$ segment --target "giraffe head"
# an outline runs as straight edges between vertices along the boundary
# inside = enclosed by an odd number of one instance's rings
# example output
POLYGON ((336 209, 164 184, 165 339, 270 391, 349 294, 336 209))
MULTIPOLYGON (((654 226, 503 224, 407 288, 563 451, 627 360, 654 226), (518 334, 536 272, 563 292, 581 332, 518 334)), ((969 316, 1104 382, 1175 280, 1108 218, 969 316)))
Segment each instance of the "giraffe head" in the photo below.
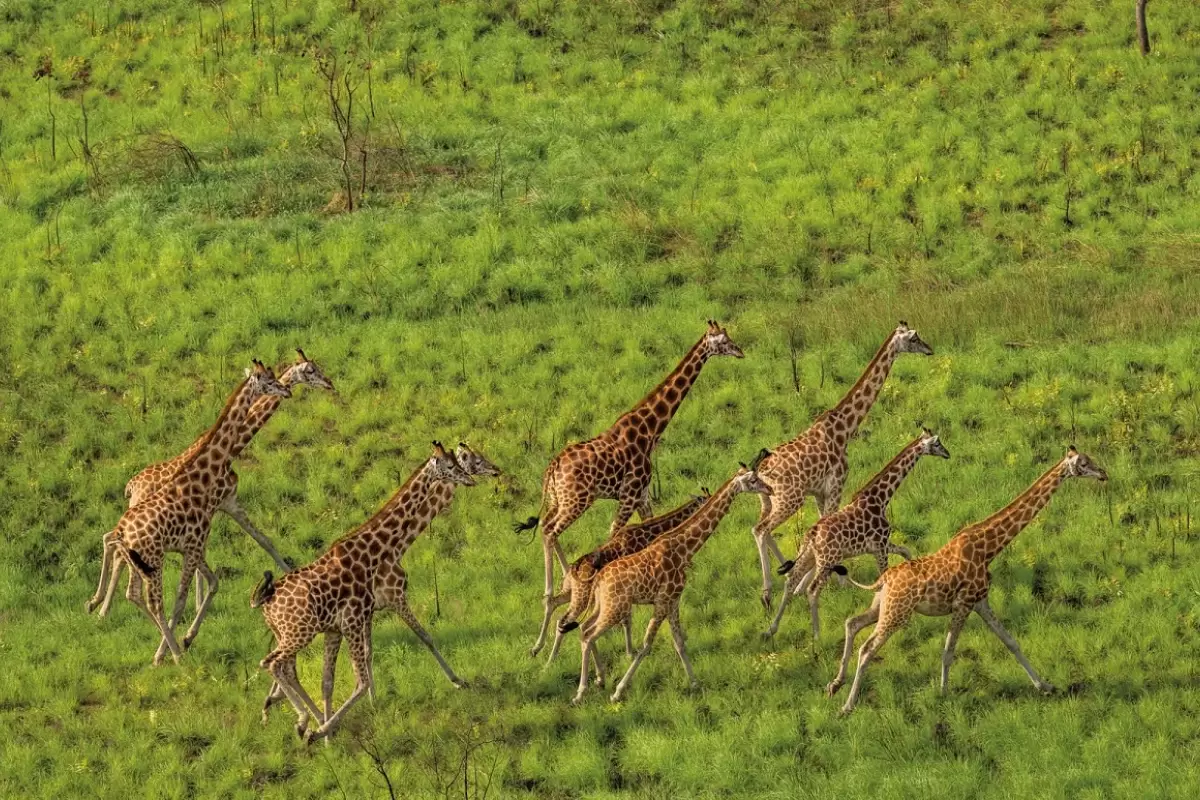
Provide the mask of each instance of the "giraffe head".
POLYGON ((270 368, 266 367, 260 360, 254 358, 252 367, 246 369, 246 387, 252 397, 268 395, 287 398, 291 396, 290 390, 279 382, 270 368))
POLYGON ((750 465, 740 464, 741 468, 733 480, 733 488, 736 493, 750 492, 768 496, 772 495, 773 491, 757 473, 757 468, 764 459, 772 454, 764 447, 750 465))
POLYGON ((897 353, 915 353, 923 355, 933 355, 933 349, 922 340, 915 329, 909 328, 906 322, 900 321, 892 337, 892 343, 897 353))
POLYGON ((708 328, 704 340, 704 352, 706 356, 732 356, 736 358, 744 358, 744 353, 729 337, 726 330, 715 321, 710 319, 708 323, 708 328))
POLYGON ((315 362, 307 358, 302 350, 297 348, 297 360, 288 368, 293 384, 301 384, 317 388, 333 391, 335 390, 333 382, 325 375, 315 362))
POLYGON ((938 435, 934 433, 927 428, 923 428, 918 455, 929 455, 949 459, 950 455, 948 451, 942 444, 938 435))
POLYGON ((1086 455, 1078 452, 1074 446, 1070 446, 1064 461, 1065 470, 1064 477, 1073 477, 1094 478, 1104 482, 1108 480, 1107 472, 1086 455))
POLYGON ((434 482, 443 482, 460 485, 469 486, 475 485, 475 481, 459 463, 452 452, 447 452, 439 441, 433 441, 434 452, 429 462, 429 479, 434 482))
POLYGON ((466 443, 460 442, 455 451, 455 457, 459 464, 468 475, 475 476, 498 476, 502 473, 492 462, 482 455, 470 448, 466 443))

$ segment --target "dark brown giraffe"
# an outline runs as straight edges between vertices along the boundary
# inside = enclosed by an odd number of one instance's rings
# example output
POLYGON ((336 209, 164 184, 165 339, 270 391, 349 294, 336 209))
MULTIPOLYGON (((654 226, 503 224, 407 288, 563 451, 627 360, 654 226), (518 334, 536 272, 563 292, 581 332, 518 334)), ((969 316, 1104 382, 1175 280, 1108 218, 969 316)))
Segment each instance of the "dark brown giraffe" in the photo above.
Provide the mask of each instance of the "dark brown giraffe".
MULTIPOLYGON (((114 548, 114 574, 122 561, 131 568, 126 597, 146 613, 159 629, 163 640, 176 662, 195 637, 217 591, 217 577, 205 561, 205 551, 213 514, 224 493, 214 490, 229 472, 228 463, 249 409, 261 395, 290 396, 289 390, 278 382, 270 370, 256 360, 247 377, 231 395, 217 421, 204 438, 204 442, 181 467, 169 483, 124 513, 110 538, 114 548), (162 566, 166 552, 179 552, 184 556, 175 612, 184 606, 192 574, 198 569, 205 574, 209 588, 183 641, 183 649, 175 640, 173 629, 179 620, 174 613, 170 625, 164 616, 162 566), (143 599, 142 583, 147 587, 143 599)), ((153 662, 158 664, 166 650, 160 647, 153 662)))
POLYGON ((543 620, 537 640, 531 651, 534 656, 544 644, 554 608, 554 563, 556 555, 564 574, 569 567, 558 540, 559 536, 598 499, 619 500, 618 512, 610 528, 610 535, 624 527, 636 510, 643 520, 651 517, 649 490, 651 475, 651 455, 661 436, 709 358, 715 356, 745 357, 742 351, 732 342, 724 328, 710 319, 706 332, 669 376, 603 434, 585 442, 570 445, 554 458, 544 473, 540 517, 534 517, 517 526, 517 530, 531 530, 541 525, 545 571, 543 620))
MULTIPOLYGON (((591 603, 591 588, 593 578, 606 563, 641 550, 663 534, 672 530, 692 516, 711 495, 706 488, 702 495, 693 497, 687 502, 671 511, 636 524, 627 525, 603 543, 600 547, 576 560, 568 569, 559 592, 554 597, 555 606, 569 604, 569 609, 559 620, 553 645, 547 660, 547 666, 555 659, 565 633, 578 627, 578 619, 591 603)), ((632 658, 633 652, 630 625, 628 619, 624 625, 627 654, 632 658)))
POLYGON ((856 636, 864 627, 878 623, 859 651, 857 671, 842 714, 849 714, 857 703, 866 667, 890 636, 908 621, 914 612, 928 616, 952 616, 942 656, 941 689, 945 693, 958 635, 971 612, 978 613, 1019 662, 1037 689, 1049 694, 1054 688, 1036 673, 1013 638, 994 615, 987 601, 991 577, 987 566, 1043 509, 1064 479, 1078 477, 1107 481, 1107 473, 1089 458, 1070 447, 1065 457, 1007 506, 982 521, 966 527, 934 554, 902 563, 885 571, 873 585, 860 587, 877 592, 869 610, 846 621, 844 650, 839 672, 826 691, 832 697, 844 683, 856 636))
POLYGON ((921 435, 909 443, 840 510, 820 518, 807 534, 791 570, 773 622, 764 635, 770 637, 775 634, 791 597, 807 590, 811 613, 814 649, 820 637, 819 598, 822 589, 834 567, 846 559, 867 554, 874 554, 880 574, 887 569, 889 554, 895 553, 910 561, 913 556, 907 549, 889 542, 892 529, 887 517, 888 506, 895 492, 922 455, 949 458, 949 454, 936 435, 926 428, 921 435))
POLYGON ((474 486, 474 482, 453 456, 435 441, 433 455, 405 483, 387 504, 362 526, 334 542, 328 551, 310 564, 286 574, 276 582, 268 572, 251 597, 251 607, 261 607, 266 622, 275 636, 276 646, 260 664, 275 680, 263 706, 264 724, 271 705, 286 697, 298 714, 297 733, 308 741, 328 735, 363 693, 374 693, 371 663, 371 626, 377 603, 376 580, 381 570, 397 563, 397 552, 406 547, 444 505, 432 496, 442 491, 438 484, 474 486), (325 634, 324 713, 320 711, 297 679, 295 656, 319 634, 325 634), (343 636, 347 641, 357 684, 353 692, 336 712, 332 711, 333 668, 343 636), (322 723, 315 729, 308 729, 310 714, 322 723))
POLYGON ((760 518, 751 530, 758 546, 762 579, 761 601, 766 611, 771 609, 771 553, 790 570, 772 533, 796 513, 809 495, 815 498, 822 517, 836 511, 840 503, 847 470, 847 444, 857 431, 879 394, 896 357, 903 353, 932 354, 932 350, 903 320, 887 338, 859 379, 835 407, 819 415, 809 428, 796 438, 773 449, 773 455, 761 465, 759 472, 774 493, 761 497, 760 518))
MULTIPOLYGON (((611 697, 612 702, 619 702, 641 662, 649 652, 662 621, 667 621, 671 629, 676 650, 682 662, 690 684, 694 688, 697 684, 686 652, 684 635, 679 616, 679 602, 692 561, 729 510, 735 497, 742 492, 769 494, 771 490, 754 471, 760 458, 750 467, 744 466, 713 494, 687 521, 639 551, 607 563, 594 578, 592 594, 594 612, 583 624, 581 632, 581 650, 582 658, 579 688, 572 702, 580 703, 587 688, 590 657, 595 656, 595 640, 613 626, 629 619, 634 604, 653 605, 653 611, 642 645, 611 697)), ((597 657, 597 684, 604 682, 603 670, 597 657)))
MULTIPOLYGON (((203 434, 182 454, 170 460, 151 465, 132 478, 124 488, 129 507, 133 507, 167 484, 202 445, 207 434, 203 434)), ((230 469, 230 475, 214 486, 227 490, 217 509, 227 514, 270 554, 280 568, 285 570, 291 567, 268 538, 256 528, 238 502, 237 493, 237 475, 230 469)), ((232 447, 231 460, 237 457, 277 410, 283 398, 274 394, 257 399, 248 412, 237 442, 232 447)), ((297 349, 297 360, 280 374, 278 383, 290 389, 300 385, 333 390, 333 384, 316 364, 297 349)), ((112 550, 109 533, 104 540, 100 581, 96 594, 87 603, 87 611, 91 612, 104 600, 104 615, 111 604, 119 578, 119 570, 110 573, 112 550)), ((201 572, 196 572, 196 603, 200 604, 205 594, 201 572)))

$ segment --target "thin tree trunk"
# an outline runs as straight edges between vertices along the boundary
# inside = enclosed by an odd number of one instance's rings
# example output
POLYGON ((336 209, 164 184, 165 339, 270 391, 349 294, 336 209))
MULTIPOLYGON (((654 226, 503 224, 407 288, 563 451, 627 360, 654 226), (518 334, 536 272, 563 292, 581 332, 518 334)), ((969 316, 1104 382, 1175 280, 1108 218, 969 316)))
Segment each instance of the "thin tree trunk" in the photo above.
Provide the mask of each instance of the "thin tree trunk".
POLYGON ((1135 12, 1138 43, 1141 54, 1146 57, 1150 52, 1150 44, 1145 12, 1147 0, 1136 0, 1135 12))

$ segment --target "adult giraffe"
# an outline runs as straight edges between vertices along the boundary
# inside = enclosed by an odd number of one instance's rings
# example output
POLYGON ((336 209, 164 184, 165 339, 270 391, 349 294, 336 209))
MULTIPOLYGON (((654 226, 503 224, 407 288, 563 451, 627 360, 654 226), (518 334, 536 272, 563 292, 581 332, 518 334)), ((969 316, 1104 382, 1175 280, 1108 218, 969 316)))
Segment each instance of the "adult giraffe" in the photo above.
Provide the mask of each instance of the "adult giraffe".
POLYGON ((771 610, 770 552, 781 562, 780 573, 789 572, 794 563, 785 561, 772 533, 798 511, 807 496, 815 497, 821 518, 835 512, 839 507, 847 471, 847 444, 857 431, 878 396, 896 358, 902 353, 933 354, 932 349, 902 320, 884 342, 859 379, 836 406, 820 414, 809 428, 793 440, 771 449, 773 454, 760 465, 758 472, 772 490, 772 494, 761 496, 761 510, 759 519, 752 529, 759 553, 762 576, 762 603, 766 611, 771 610))
POLYGON ((517 531, 534 529, 541 525, 545 572, 543 621, 531 654, 536 655, 544 644, 554 608, 555 556, 565 574, 569 564, 557 538, 598 499, 619 500, 619 509, 610 529, 610 537, 624 527, 636 510, 643 520, 651 516, 649 493, 651 474, 651 455, 660 438, 709 358, 716 356, 744 357, 743 352, 730 339, 725 329, 710 319, 706 332, 668 376, 640 402, 600 436, 584 442, 569 445, 553 459, 544 474, 541 517, 532 517, 516 527, 517 531))

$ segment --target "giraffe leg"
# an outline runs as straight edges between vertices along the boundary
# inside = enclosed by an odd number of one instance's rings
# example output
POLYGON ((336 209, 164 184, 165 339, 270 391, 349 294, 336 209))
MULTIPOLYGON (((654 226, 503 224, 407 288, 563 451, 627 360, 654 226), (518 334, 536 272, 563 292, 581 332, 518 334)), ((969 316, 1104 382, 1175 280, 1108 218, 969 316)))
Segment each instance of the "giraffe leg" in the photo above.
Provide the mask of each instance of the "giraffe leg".
POLYGON ((638 651, 626 672, 616 687, 610 699, 612 703, 619 703, 641 662, 650 651, 654 639, 662 622, 656 609, 655 614, 651 619, 647 628, 642 647, 638 651))
POLYGON ((559 593, 553 597, 552 601, 554 608, 570 603, 572 607, 559 620, 555 628, 555 636, 545 667, 549 667, 558 654, 563 639, 568 630, 573 630, 576 625, 572 625, 576 618, 571 614, 574 607, 573 590, 559 593))
POLYGON ((113 550, 109 543, 109 538, 116 532, 109 532, 102 537, 102 554, 101 571, 96 592, 86 604, 85 609, 89 614, 101 603, 105 595, 105 590, 112 567, 113 557, 113 550))
POLYGON ((877 627, 870 637, 866 640, 860 650, 856 674, 846 701, 839 715, 844 716, 852 712, 857 702, 861 689, 867 665, 890 636, 894 629, 877 627))
POLYGON ((596 658, 598 677, 603 681, 603 668, 599 666, 599 660, 595 645, 595 641, 618 621, 617 614, 607 613, 602 604, 587 621, 581 629, 581 658, 580 679, 576 694, 572 700, 572 704, 577 704, 581 702, 587 689, 591 658, 596 658))
POLYGON ((110 567, 107 590, 97 616, 106 617, 110 611, 119 583, 121 573, 126 567, 124 560, 117 557, 115 551, 115 544, 109 544, 109 555, 110 567))
POLYGON ((320 720, 321 715, 315 704, 299 682, 295 667, 295 653, 273 657, 278 650, 263 660, 270 662, 268 668, 275 680, 276 684, 292 704, 297 714, 296 732, 300 737, 305 735, 310 714, 320 720))
POLYGON ((876 594, 870 608, 862 614, 848 618, 845 623, 845 638, 843 654, 838 673, 834 679, 826 688, 827 695, 831 697, 841 688, 845 681, 849 663, 853 653, 855 638, 862 629, 877 622, 880 616, 881 594, 876 594))
POLYGON ((280 570, 286 573, 293 568, 278 551, 269 538, 256 528, 238 502, 235 492, 226 498, 218 508, 227 514, 269 554, 276 563, 280 570))
POLYGON ((632 634, 632 615, 625 617, 622 623, 623 627, 626 653, 628 658, 633 658, 634 654, 632 634))
POLYGON ((466 687, 468 683, 457 676, 441 654, 431 638, 411 610, 407 602, 406 595, 402 592, 395 600, 394 606, 401 617, 431 653, 453 685, 460 688, 466 687))
POLYGON ((566 573, 565 557, 557 541, 558 535, 580 515, 581 511, 573 510, 564 515, 556 514, 545 521, 542 528, 544 556, 545 578, 543 601, 544 614, 538 637, 530 651, 530 656, 536 656, 544 647, 547 634, 556 605, 554 599, 554 561, 557 556, 566 573))
POLYGON ((353 705, 369 690, 371 678, 370 662, 372 658, 370 635, 370 616, 362 625, 351 628, 346 635, 352 666, 356 679, 356 686, 351 695, 333 715, 326 718, 322 725, 316 731, 308 730, 305 735, 306 743, 328 736, 353 705))
POLYGON ((768 630, 763 633, 764 638, 771 638, 777 633, 787 606, 792 598, 804 591, 814 576, 815 559, 807 542, 798 554, 785 580, 785 587, 775 616, 768 630))
POLYGON ((820 625, 819 602, 820 594, 830 574, 827 567, 819 563, 812 571, 815 575, 807 588, 807 593, 809 601, 812 627, 812 642, 813 650, 817 649, 820 637, 820 625))
POLYGON ((972 610, 970 606, 956 607, 952 614, 942 655, 941 664, 940 693, 945 694, 948 688, 950 668, 954 660, 956 644, 961 631, 972 610))
POLYGON ((781 561, 781 569, 787 566, 786 572, 792 570, 794 562, 785 562, 772 533, 797 511, 799 505, 781 497, 760 495, 761 510, 759 520, 752 529, 759 557, 762 580, 761 600, 765 613, 770 613, 772 605, 771 552, 781 561))
POLYGON ((333 713, 333 697, 336 666, 342 639, 342 633, 335 631, 325 633, 325 641, 322 683, 322 695, 324 714, 324 718, 328 719, 333 713))
POLYGON ((267 725, 269 718, 269 714, 270 708, 281 700, 286 698, 286 694, 278 681, 273 681, 270 689, 264 701, 261 714, 262 724, 267 725))
MULTIPOLYGON (((178 665, 182 652, 172 631, 168 626, 163 609, 161 575, 161 568, 154 578, 143 581, 138 577, 136 571, 131 568, 126 594, 127 599, 146 613, 158 628, 161 634, 166 640, 174 662, 178 665)), ((155 661, 153 665, 157 666, 161 662, 155 661)))
POLYGON ((206 561, 201 558, 198 565, 199 571, 204 575, 208 588, 203 601, 197 610, 196 615, 182 642, 183 648, 188 649, 194 640, 217 592, 219 585, 219 581, 215 572, 207 565, 206 561))
POLYGON ((653 513, 649 489, 649 485, 647 485, 638 501, 637 508, 637 513, 640 520, 644 522, 652 517, 653 513))
MULTIPOLYGON (((194 560, 185 557, 180 576, 173 612, 167 624, 173 632, 179 624, 185 609, 188 595, 188 588, 192 574, 196 572, 196 565, 194 560)), ((156 664, 161 662, 166 653, 168 646, 165 637, 160 643, 154 657, 154 661, 156 664)), ((186 651, 187 647, 186 641, 183 646, 186 651)))
POLYGON ((669 617, 668 621, 671 631, 676 652, 681 660, 689 683, 689 688, 694 689, 698 688, 699 684, 694 675, 693 670, 686 652, 686 639, 680 622, 678 607, 669 617))
POLYGON ((974 609, 984 620, 992 631, 1006 646, 1021 665, 1037 689, 1044 693, 1049 694, 1055 692, 1055 687, 1041 678, 1025 658, 1018 643, 996 618, 985 598, 977 603, 974 609))

